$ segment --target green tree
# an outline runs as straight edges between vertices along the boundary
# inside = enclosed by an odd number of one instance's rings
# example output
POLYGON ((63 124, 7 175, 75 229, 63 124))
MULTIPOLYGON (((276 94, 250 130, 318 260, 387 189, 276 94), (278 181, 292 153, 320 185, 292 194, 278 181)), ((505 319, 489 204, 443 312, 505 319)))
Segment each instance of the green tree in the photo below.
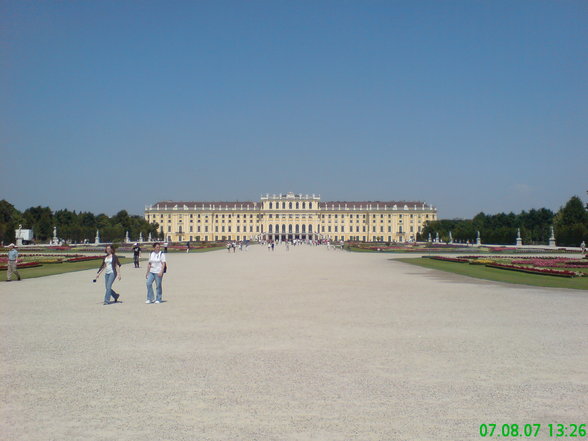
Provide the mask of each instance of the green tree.
POLYGON ((49 207, 44 207, 38 206, 29 208, 23 212, 23 228, 29 228, 33 229, 35 239, 38 241, 48 241, 52 236, 54 223, 53 214, 49 207))
POLYGON ((554 219, 556 240, 558 245, 567 246, 578 246, 583 241, 588 243, 588 213, 579 197, 573 196, 557 214, 554 219))
POLYGON ((23 221, 22 214, 11 204, 5 200, 0 200, 0 241, 6 243, 15 242, 15 231, 23 221))

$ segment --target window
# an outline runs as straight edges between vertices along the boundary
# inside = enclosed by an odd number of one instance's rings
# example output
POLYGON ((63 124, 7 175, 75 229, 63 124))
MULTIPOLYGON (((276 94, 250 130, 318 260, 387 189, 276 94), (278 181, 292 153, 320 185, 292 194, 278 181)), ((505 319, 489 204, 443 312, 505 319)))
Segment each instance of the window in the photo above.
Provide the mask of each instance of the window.
POLYGON ((289 209, 292 209, 292 202, 289 202, 289 209))
POLYGON ((272 204, 273 205, 271 201, 269 204, 269 209, 272 209, 273 208, 272 204))
POLYGON ((168 232, 171 232, 171 226, 168 226, 168 232))

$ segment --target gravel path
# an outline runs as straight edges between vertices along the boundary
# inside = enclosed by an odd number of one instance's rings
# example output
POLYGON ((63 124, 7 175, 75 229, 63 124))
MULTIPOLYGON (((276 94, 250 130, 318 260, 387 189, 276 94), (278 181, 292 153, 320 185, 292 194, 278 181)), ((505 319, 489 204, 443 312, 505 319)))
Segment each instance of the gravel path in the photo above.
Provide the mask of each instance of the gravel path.
POLYGON ((91 284, 94 270, 1 284, 0 433, 1 441, 92 440, 190 441, 319 440, 480 440, 479 427, 481 423, 542 423, 541 439, 547 439, 548 423, 588 423, 588 297, 587 292, 525 287, 481 281, 443 273, 398 262, 386 254, 350 253, 303 246, 271 251, 256 245, 247 252, 220 251, 198 254, 169 254, 170 267, 164 281, 164 303, 145 305, 145 268, 123 267, 123 279, 114 286, 124 302, 103 307, 103 283, 91 284))

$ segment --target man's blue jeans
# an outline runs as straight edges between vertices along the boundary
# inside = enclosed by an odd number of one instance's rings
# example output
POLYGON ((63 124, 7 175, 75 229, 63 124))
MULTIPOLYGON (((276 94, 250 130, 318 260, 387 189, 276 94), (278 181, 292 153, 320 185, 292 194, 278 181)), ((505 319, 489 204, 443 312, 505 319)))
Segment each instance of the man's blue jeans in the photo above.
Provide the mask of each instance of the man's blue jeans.
POLYGON ((153 302, 154 298, 153 287, 152 287, 154 280, 156 283, 156 300, 161 302, 162 298, 162 277, 155 273, 149 272, 146 283, 147 287, 147 300, 153 302))
POLYGON ((104 300, 105 303, 109 303, 111 295, 114 299, 114 294, 116 294, 116 292, 112 289, 112 285, 114 282, 116 277, 114 271, 113 273, 107 274, 105 272, 104 280, 105 278, 105 286, 106 290, 104 300))

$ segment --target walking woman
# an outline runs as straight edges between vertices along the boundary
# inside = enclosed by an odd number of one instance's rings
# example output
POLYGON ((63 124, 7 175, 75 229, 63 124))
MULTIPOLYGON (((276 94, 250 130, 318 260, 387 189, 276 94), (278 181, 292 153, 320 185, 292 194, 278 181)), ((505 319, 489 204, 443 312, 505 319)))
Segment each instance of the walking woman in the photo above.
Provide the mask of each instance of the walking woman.
POLYGON ((154 243, 152 251, 149 258, 146 277, 147 281, 146 283, 147 287, 147 297, 146 304, 154 303, 158 304, 162 302, 162 280, 165 268, 166 268, 166 255, 162 252, 160 243, 154 243), (153 285, 154 280, 156 283, 156 297, 154 300, 153 285))
POLYGON ((105 286, 106 290, 103 304, 106 305, 110 304, 110 297, 114 297, 114 303, 118 302, 120 295, 113 290, 112 286, 118 275, 118 280, 121 280, 121 264, 112 245, 107 245, 105 249, 106 255, 98 272, 95 281, 99 278, 100 274, 104 271, 105 286))

